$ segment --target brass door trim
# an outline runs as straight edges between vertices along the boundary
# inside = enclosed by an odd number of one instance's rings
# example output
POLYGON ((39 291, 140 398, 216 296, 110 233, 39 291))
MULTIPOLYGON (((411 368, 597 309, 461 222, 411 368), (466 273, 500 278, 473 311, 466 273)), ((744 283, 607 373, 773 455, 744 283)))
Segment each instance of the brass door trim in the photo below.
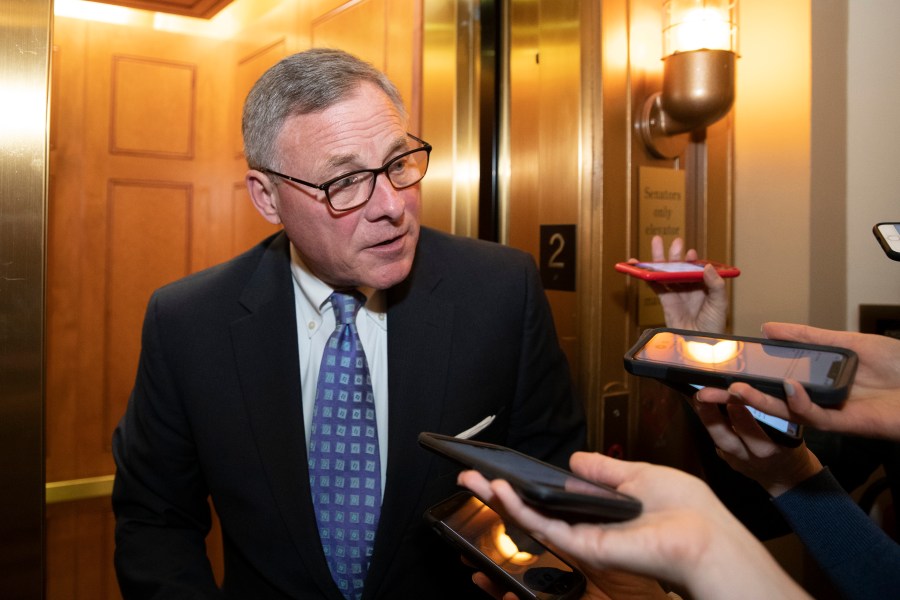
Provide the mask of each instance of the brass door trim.
POLYGON ((114 474, 94 477, 48 482, 45 486, 45 504, 53 504, 110 496, 113 488, 114 474))

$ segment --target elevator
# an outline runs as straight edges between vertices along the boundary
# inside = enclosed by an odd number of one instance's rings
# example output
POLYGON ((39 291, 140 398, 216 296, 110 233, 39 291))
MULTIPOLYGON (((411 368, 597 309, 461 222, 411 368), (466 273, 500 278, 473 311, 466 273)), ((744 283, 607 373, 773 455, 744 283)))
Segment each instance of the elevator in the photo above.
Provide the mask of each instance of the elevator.
MULTIPOLYGON (((529 251, 540 266, 559 335, 588 414, 591 448, 620 455, 683 463, 690 451, 680 446, 677 402, 642 404, 642 387, 622 371, 622 355, 643 325, 636 316, 640 290, 611 267, 639 251, 639 186, 642 167, 684 172, 689 200, 685 216, 689 244, 726 261, 730 255, 731 123, 729 117, 692 141, 683 155, 671 160, 652 158, 636 137, 633 114, 659 83, 658 2, 651 0, 234 0, 212 19, 190 20, 148 11, 110 12, 123 20, 51 15, 51 2, 0 3, 3 27, 29 52, 12 53, 0 67, 4 83, 22 72, 39 106, 28 141, 5 151, 0 166, 0 255, 5 269, 0 303, 5 320, 0 347, 2 452, 9 465, 3 516, 0 586, 17 598, 117 598, 109 495, 112 481, 111 433, 126 404, 137 359, 141 321, 149 292, 167 282, 232 257, 273 231, 252 209, 244 188, 239 121, 241 100, 259 75, 282 56, 316 45, 341 46, 375 63, 396 82, 409 106, 413 132, 434 144, 431 169, 423 185, 423 224, 461 235, 491 239, 529 251), (14 548, 4 541, 20 530, 22 543, 14 548)), ((209 543, 212 562, 221 570, 220 542, 215 533, 209 543)))

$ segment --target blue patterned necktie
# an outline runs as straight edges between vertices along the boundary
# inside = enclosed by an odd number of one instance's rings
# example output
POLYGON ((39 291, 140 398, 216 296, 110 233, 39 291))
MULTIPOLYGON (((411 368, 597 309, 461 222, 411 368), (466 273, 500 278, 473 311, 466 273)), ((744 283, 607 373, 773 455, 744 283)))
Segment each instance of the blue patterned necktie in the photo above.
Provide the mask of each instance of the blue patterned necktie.
POLYGON ((381 506, 381 470, 374 401, 369 370, 355 322, 356 315, 362 304, 355 294, 334 292, 330 298, 338 324, 326 343, 319 374, 311 431, 309 454, 310 485, 322 544, 333 578, 346 598, 357 599, 361 597, 374 542, 381 506))

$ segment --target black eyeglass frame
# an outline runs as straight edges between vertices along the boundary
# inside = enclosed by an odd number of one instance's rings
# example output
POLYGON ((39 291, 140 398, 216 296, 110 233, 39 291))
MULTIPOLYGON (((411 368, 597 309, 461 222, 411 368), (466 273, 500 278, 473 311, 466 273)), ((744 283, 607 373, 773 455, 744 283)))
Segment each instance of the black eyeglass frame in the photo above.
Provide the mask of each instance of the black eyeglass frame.
POLYGON ((387 170, 397 161, 416 152, 426 150, 426 173, 430 160, 431 144, 407 132, 407 136, 420 143, 421 147, 406 151, 391 158, 381 167, 373 169, 361 169, 345 173, 320 184, 311 183, 267 168, 261 168, 260 171, 286 180, 295 183, 323 191, 330 208, 336 212, 347 212, 358 208, 368 203, 374 193, 375 185, 378 175, 385 173, 388 180, 397 191, 414 186, 426 176, 424 172, 418 181, 398 188, 387 174, 387 170), (338 181, 362 173, 372 173, 372 187, 366 199, 362 202, 349 207, 338 208, 333 205, 329 192, 329 187, 338 181))

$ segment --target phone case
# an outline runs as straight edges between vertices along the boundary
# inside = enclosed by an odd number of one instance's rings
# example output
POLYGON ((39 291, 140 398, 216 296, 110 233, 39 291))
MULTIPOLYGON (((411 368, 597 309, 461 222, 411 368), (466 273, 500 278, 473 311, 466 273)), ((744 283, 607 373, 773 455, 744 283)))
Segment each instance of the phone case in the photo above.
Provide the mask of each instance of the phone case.
MULTIPOLYGON (((845 400, 854 379, 858 360, 856 353, 848 349, 837 347, 798 343, 787 341, 668 328, 656 328, 644 331, 637 342, 624 356, 625 370, 633 375, 657 379, 673 387, 695 385, 726 388, 736 381, 745 382, 765 393, 785 400, 785 393, 782 379, 735 373, 713 372, 682 365, 675 365, 645 360, 639 360, 634 357, 655 334, 662 332, 669 332, 686 336, 706 336, 720 339, 764 343, 768 345, 792 348, 799 348, 838 353, 846 358, 845 365, 832 387, 805 383, 803 386, 812 401, 823 406, 836 406, 845 400)), ((691 394, 686 387, 681 390, 691 394)))
MULTIPOLYGON (((615 265, 616 270, 629 275, 646 281, 664 283, 679 283, 703 281, 703 270, 671 272, 642 267, 626 262, 620 262, 615 265)), ((711 263, 716 269, 718 274, 725 279, 739 276, 741 272, 738 268, 713 261, 703 260, 683 261, 702 266, 711 263)), ((648 261, 640 264, 657 264, 648 261)))
POLYGON ((450 459, 464 467, 478 470, 488 479, 501 478, 508 481, 524 501, 544 514, 572 522, 612 522, 633 519, 641 513, 642 506, 639 500, 621 493, 613 488, 585 480, 564 469, 549 464, 506 447, 488 443, 462 439, 430 432, 421 432, 418 437, 419 445, 450 459), (484 448, 512 455, 539 467, 548 473, 566 480, 585 483, 604 492, 602 496, 567 491, 525 478, 520 472, 504 468, 485 457, 472 456, 461 451, 462 447, 484 448))
POLYGON ((873 225, 873 233, 878 241, 883 250, 888 257, 895 261, 900 261, 900 252, 892 248, 890 243, 884 236, 880 229, 880 225, 897 225, 896 223, 884 222, 873 225))
MULTIPOLYGON (((511 564, 508 559, 501 565, 489 556, 474 542, 448 522, 457 510, 466 510, 464 521, 470 526, 474 525, 477 519, 489 515, 492 521, 502 524, 502 519, 493 511, 470 493, 462 491, 429 508, 423 517, 438 535, 462 552, 479 569, 496 582, 511 590, 522 600, 573 600, 581 597, 586 585, 586 580, 581 572, 539 542, 522 532, 522 537, 528 541, 525 550, 541 556, 534 573, 526 573, 528 567, 511 564), (483 515, 475 515, 467 504, 474 501, 487 512, 483 515), (530 587, 524 584, 532 579, 536 580, 530 587), (569 570, 562 571, 561 566, 569 570), (522 581, 515 576, 519 575, 522 581)), ((519 549, 523 549, 520 542, 519 549)))

